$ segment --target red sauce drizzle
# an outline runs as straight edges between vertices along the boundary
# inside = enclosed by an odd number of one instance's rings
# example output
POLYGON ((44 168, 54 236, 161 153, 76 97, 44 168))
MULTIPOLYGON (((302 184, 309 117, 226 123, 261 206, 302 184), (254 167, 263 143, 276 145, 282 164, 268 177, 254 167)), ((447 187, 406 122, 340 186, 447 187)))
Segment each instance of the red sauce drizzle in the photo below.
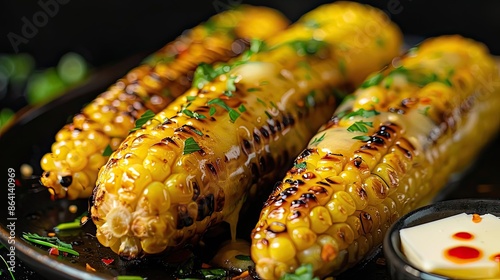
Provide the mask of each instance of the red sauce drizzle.
POLYGON ((495 255, 492 255, 491 258, 492 261, 500 263, 500 253, 499 253, 495 255))
POLYGON ((473 214, 472 220, 474 223, 478 223, 482 221, 482 219, 479 214, 473 214))
POLYGON ((470 240, 474 238, 474 237, 471 233, 465 232, 458 232, 453 235, 453 238, 461 240, 470 240))
POLYGON ((455 263, 468 263, 476 261, 481 258, 482 252, 478 249, 466 246, 458 246, 449 249, 445 251, 445 257, 449 260, 455 263))

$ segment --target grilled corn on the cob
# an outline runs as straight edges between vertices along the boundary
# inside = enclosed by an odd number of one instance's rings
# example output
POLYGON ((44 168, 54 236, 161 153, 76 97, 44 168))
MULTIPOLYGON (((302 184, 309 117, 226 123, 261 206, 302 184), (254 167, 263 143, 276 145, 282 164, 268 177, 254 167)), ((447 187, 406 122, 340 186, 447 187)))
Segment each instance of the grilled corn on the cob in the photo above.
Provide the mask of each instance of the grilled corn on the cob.
POLYGON ((340 86, 361 81, 368 71, 372 71, 398 53, 401 41, 401 33, 381 12, 367 6, 353 3, 336 3, 320 7, 264 45, 252 46, 252 52, 229 64, 212 67, 205 65, 196 70, 193 87, 124 141, 100 172, 95 190, 91 216, 97 228, 96 236, 101 243, 126 258, 134 258, 144 253, 151 254, 158 253, 201 235, 210 225, 224 221, 230 222, 233 232, 242 205, 259 181, 275 176, 291 156, 298 153, 307 144, 307 140, 334 111, 334 89, 340 86), (378 27, 361 42, 357 41, 367 26, 378 27), (385 40, 384 46, 377 44, 377 40, 385 40), (363 67, 352 63, 363 63, 363 67))
POLYGON ((155 113, 165 108, 167 104, 187 90, 191 85, 190 77, 199 63, 211 63, 217 61, 226 61, 245 50, 251 38, 265 39, 284 29, 289 23, 279 12, 264 7, 242 6, 237 9, 220 13, 176 39, 148 58, 146 63, 134 69, 83 109, 81 113, 73 117, 73 122, 63 127, 56 135, 56 142, 52 145, 51 152, 46 154, 41 160, 41 167, 45 171, 41 179, 42 184, 48 188, 53 197, 73 199, 89 197, 95 184, 99 168, 107 161, 109 154, 103 152, 107 149, 115 150, 134 126, 134 122, 148 109, 155 113))
POLYGON ((462 170, 499 128, 500 91, 499 74, 495 62, 482 44, 458 36, 431 38, 399 60, 394 60, 391 67, 369 77, 354 94, 339 107, 331 120, 320 129, 308 146, 295 160, 294 165, 272 193, 262 210, 260 219, 252 233, 251 253, 258 273, 263 279, 275 279, 305 263, 311 263, 317 276, 339 273, 366 256, 372 249, 380 244, 387 229, 399 216, 428 202, 445 185, 451 174, 462 170))

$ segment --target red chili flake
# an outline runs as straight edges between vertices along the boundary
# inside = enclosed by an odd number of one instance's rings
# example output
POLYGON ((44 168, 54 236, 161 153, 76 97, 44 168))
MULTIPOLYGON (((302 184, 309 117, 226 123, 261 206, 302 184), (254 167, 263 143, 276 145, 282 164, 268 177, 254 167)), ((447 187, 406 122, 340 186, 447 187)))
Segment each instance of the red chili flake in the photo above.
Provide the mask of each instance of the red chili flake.
POLYGON ((58 248, 53 247, 49 249, 49 254, 52 255, 57 256, 59 255, 59 251, 58 248))
POLYGON ((101 260, 105 265, 109 265, 114 262, 114 259, 112 258, 102 258, 101 260))

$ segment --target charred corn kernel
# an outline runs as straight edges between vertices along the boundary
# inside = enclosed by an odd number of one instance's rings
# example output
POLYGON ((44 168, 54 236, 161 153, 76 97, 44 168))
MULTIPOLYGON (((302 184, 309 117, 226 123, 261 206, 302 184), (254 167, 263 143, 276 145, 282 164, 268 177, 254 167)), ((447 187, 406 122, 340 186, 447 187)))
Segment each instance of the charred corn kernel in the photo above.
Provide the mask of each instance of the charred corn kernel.
MULTIPOLYGON (((308 21, 300 20, 287 30, 268 40, 259 50, 253 49, 228 64, 202 66, 195 71, 194 86, 151 119, 141 128, 129 135, 102 168, 97 181, 91 214, 100 235, 99 240, 110 239, 102 242, 123 257, 135 258, 148 253, 156 253, 179 245, 206 231, 207 227, 225 221, 229 223, 233 234, 241 210, 246 199, 255 199, 254 194, 268 191, 260 188, 264 182, 284 173, 289 157, 300 152, 307 140, 333 112, 335 107, 334 89, 350 85, 392 58, 398 51, 401 38, 399 31, 382 13, 363 5, 343 2, 318 8, 363 14, 359 19, 353 21, 318 13, 320 25, 310 26, 308 21), (107 224, 110 212, 117 203, 133 210, 127 234, 113 234, 113 227, 107 224), (173 226, 168 226, 162 234, 153 233, 154 229, 147 226, 149 219, 158 216, 173 216, 173 226), (368 38, 365 45, 359 46, 355 44, 366 24, 371 22, 385 26, 368 38), (149 203, 144 189, 154 184, 154 190, 160 191, 159 183, 163 185, 162 194, 149 203), (390 37, 392 48, 376 48, 377 35, 390 37), (137 165, 145 168, 137 176, 129 175, 128 169, 137 165), (156 207, 145 207, 148 203, 159 205, 167 199, 159 215, 156 207), (363 67, 351 65, 351 61, 362 61, 363 67), (349 45, 349 50, 341 49, 340 42, 349 45), (359 68, 359 71, 346 71, 350 67, 359 68), (115 174, 123 174, 117 183, 115 174)), ((267 258, 282 260, 279 264, 268 263, 273 271, 285 272, 297 266, 296 251, 314 243, 318 234, 310 226, 321 220, 325 225, 315 224, 317 232, 326 232, 331 226, 327 206, 311 216, 302 209, 305 204, 313 205, 330 200, 332 190, 345 190, 345 180, 335 171, 330 173, 326 183, 310 185, 313 195, 295 196, 296 189, 305 182, 318 181, 307 174, 292 182, 293 186, 276 195, 277 203, 282 200, 293 205, 289 210, 268 212, 270 218, 266 223, 269 234, 277 236, 272 242, 262 242, 255 246, 254 254, 267 258), (281 232, 294 232, 294 239, 280 238, 281 232)), ((351 194, 345 193, 337 198, 342 201, 347 200, 351 204, 336 208, 346 216, 355 212, 356 204, 351 194)), ((312 156, 316 162, 326 161, 343 162, 349 160, 335 154, 312 156)), ((346 171, 346 180, 353 184, 360 176, 353 171, 346 171)), ((354 234, 343 226, 338 232, 350 241, 354 234)), ((297 172, 303 168, 298 160, 294 168, 297 172)))
MULTIPOLYGON (((53 174, 54 177, 43 175, 41 180, 43 185, 50 189, 54 198, 65 198, 72 199, 89 197, 90 193, 73 190, 68 196, 68 186, 60 183, 63 177, 74 176, 75 172, 85 172, 89 178, 95 178, 99 169, 109 157, 108 153, 102 156, 108 145, 114 151, 134 127, 135 121, 148 110, 159 112, 191 86, 190 78, 199 63, 211 63, 217 61, 226 61, 247 50, 249 39, 266 39, 281 31, 288 25, 288 21, 277 11, 267 8, 242 5, 240 8, 215 15, 205 23, 193 28, 165 46, 146 60, 144 64, 132 70, 84 108, 81 113, 73 117, 73 122, 63 127, 55 136, 55 142, 49 154, 53 154, 53 164, 44 156, 40 162, 45 174, 53 174)), ((81 186, 80 191, 94 187, 96 180, 89 180, 88 185, 81 186)), ((158 179, 160 168, 154 175, 158 179)))
MULTIPOLYGON (((284 273, 292 271, 305 262, 312 263, 316 276, 337 275, 361 260, 376 246, 380 245, 387 230, 400 216, 431 201, 454 173, 463 171, 479 151, 500 128, 500 120, 497 116, 500 108, 500 79, 496 63, 482 44, 457 36, 445 36, 427 40, 421 44, 417 50, 398 59, 396 64, 370 76, 354 94, 353 98, 347 98, 330 119, 311 139, 309 144, 294 162, 303 168, 292 168, 278 184, 267 201, 252 235, 252 255, 258 274, 265 279, 279 279, 284 273), (295 223, 288 217, 286 223, 310 224, 309 229, 316 234, 318 241, 309 246, 296 246, 287 253, 297 255, 283 262, 270 256, 268 247, 256 244, 271 244, 276 236, 270 234, 267 222, 270 213, 292 211, 302 213, 295 216, 295 223), (331 193, 328 200, 316 199, 312 187, 320 184, 331 193), (307 197, 299 207, 294 207, 293 201, 299 197, 307 197), (327 180, 330 173, 336 173, 342 180, 327 180), (327 158, 332 159, 331 155, 340 155, 344 160, 317 160, 327 158), (293 188, 293 196, 282 196, 286 191, 293 188), (277 267, 290 267, 287 271, 272 269, 277 267), (317 250, 316 244, 321 244, 321 252, 317 250), (339 181, 345 188, 337 188, 339 181), (319 211, 324 219, 317 219, 319 211), (303 180, 304 175, 313 179, 303 180), (373 102, 372 97, 376 99, 383 102, 373 102), (289 266, 295 261, 298 266, 289 266), (293 183, 302 180, 300 185, 293 183)), ((295 229, 287 229, 279 233, 280 242, 287 238, 296 244, 295 229)), ((272 220, 276 223, 285 222, 284 218, 275 216, 272 220)))

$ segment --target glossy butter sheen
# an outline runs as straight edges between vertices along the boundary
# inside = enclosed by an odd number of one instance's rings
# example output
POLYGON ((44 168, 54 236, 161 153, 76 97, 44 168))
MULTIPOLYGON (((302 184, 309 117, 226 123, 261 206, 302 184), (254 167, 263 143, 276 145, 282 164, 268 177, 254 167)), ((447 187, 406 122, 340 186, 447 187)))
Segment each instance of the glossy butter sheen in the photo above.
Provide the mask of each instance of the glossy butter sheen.
POLYGON ((474 221, 474 215, 462 213, 447 218, 400 230, 402 250, 410 262, 418 268, 427 272, 438 274, 445 276, 463 279, 471 279, 500 278, 500 264, 494 256, 500 254, 500 218, 490 214, 481 215, 481 222, 474 221), (473 258, 467 253, 472 250, 479 251, 479 256, 473 258), (457 233, 461 235, 470 234, 470 238, 460 239, 455 238, 457 233), (458 258, 450 257, 450 252, 456 256, 456 252, 462 252, 458 258))

